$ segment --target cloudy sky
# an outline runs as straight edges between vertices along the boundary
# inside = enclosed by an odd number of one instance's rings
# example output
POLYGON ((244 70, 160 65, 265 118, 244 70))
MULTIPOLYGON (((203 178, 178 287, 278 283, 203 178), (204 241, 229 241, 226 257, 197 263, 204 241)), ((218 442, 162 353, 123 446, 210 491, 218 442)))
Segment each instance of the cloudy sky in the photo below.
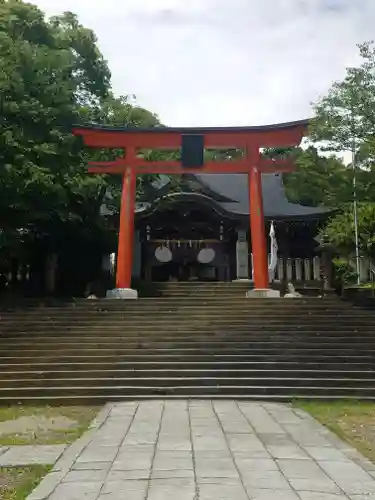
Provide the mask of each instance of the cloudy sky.
POLYGON ((333 79, 342 79, 346 67, 358 63, 356 44, 375 38, 375 0, 43 0, 33 0, 49 15, 68 10, 76 13, 83 24, 96 32, 100 47, 112 70, 114 91, 118 94, 136 94, 139 104, 157 113, 166 125, 254 125, 288 121, 311 116, 311 102, 328 89, 333 79))

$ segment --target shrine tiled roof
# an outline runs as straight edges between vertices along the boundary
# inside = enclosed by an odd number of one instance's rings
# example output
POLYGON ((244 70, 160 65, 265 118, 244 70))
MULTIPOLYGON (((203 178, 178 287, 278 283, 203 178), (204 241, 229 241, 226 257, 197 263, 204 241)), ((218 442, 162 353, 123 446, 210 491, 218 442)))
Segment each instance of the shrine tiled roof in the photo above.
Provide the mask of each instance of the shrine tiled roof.
MULTIPOLYGON (((191 189, 178 192, 169 189, 169 181, 167 177, 155 188, 152 196, 147 196, 137 204, 137 211, 139 215, 145 216, 161 208, 158 201, 163 200, 172 203, 190 202, 210 206, 224 217, 239 218, 249 217, 249 197, 248 178, 246 174, 186 174, 191 189)), ((324 207, 310 207, 290 202, 287 198, 281 174, 263 174, 262 179, 264 210, 265 217, 269 219, 318 219, 328 215, 332 210, 324 207)))
MULTIPOLYGON (((306 218, 320 217, 330 212, 330 209, 322 207, 310 207, 290 202, 287 198, 281 174, 262 174, 262 180, 264 209, 264 213, 267 218, 306 218)), ((239 216, 244 215, 249 215, 249 196, 248 179, 246 174, 200 174, 195 176, 202 184, 212 191, 233 201, 219 203, 222 208, 231 213, 239 216)))

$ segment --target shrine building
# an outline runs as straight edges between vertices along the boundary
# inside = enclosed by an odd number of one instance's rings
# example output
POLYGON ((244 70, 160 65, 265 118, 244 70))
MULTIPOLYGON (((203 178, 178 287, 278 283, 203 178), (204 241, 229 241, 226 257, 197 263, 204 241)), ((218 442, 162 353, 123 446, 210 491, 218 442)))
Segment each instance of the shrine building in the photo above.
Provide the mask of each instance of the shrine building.
MULTIPOLYGON (((213 280, 218 281, 253 280, 252 240, 249 225, 249 194, 246 174, 186 174, 181 192, 175 192, 169 181, 162 185, 142 201, 136 203, 134 256, 133 261, 133 277, 146 281, 162 281, 213 280)), ((321 224, 327 218, 327 210, 320 208, 303 206, 289 202, 286 196, 281 173, 262 175, 262 189, 267 242, 268 264, 271 256, 270 226, 273 222, 278 249, 274 279, 308 283, 320 280, 320 256, 319 245, 315 238, 321 224)))

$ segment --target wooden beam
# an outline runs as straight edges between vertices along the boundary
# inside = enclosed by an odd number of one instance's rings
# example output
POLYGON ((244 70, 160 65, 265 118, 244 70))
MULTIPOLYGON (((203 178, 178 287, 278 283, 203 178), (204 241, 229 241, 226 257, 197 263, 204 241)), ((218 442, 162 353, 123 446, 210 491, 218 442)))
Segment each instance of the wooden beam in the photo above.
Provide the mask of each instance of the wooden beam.
POLYGON ((183 168, 179 162, 172 161, 168 162, 157 161, 159 162, 152 162, 146 163, 140 162, 136 162, 136 168, 137 174, 162 174, 166 175, 179 174, 210 174, 219 173, 223 174, 244 173, 248 173, 251 167, 248 162, 243 161, 237 162, 233 161, 217 162, 207 162, 203 167, 191 168, 183 168))
MULTIPOLYGON (((297 123, 283 127, 263 127, 251 129, 227 130, 208 130, 203 132, 205 148, 249 148, 258 149, 264 147, 284 147, 295 146, 299 144, 306 130, 307 123, 297 123)), ((183 131, 159 129, 151 131, 144 130, 128 132, 120 129, 108 129, 82 128, 77 127, 72 130, 74 134, 82 137, 85 144, 91 147, 106 148, 143 148, 150 149, 177 148, 181 147, 183 131)))
MULTIPOLYGON (((150 162, 140 159, 135 159, 127 166, 125 160, 122 159, 111 162, 90 162, 88 172, 95 174, 111 174, 118 175, 124 173, 127 167, 134 169, 137 175, 147 175, 158 174, 171 175, 175 174, 179 175, 189 173, 193 174, 216 173, 226 174, 247 173, 251 170, 251 164, 246 161, 207 162, 204 167, 190 168, 185 168, 177 161, 160 161, 150 162)), ((295 166, 288 160, 273 160, 266 158, 262 158, 258 164, 258 170, 263 173, 289 173, 295 171, 295 166)))

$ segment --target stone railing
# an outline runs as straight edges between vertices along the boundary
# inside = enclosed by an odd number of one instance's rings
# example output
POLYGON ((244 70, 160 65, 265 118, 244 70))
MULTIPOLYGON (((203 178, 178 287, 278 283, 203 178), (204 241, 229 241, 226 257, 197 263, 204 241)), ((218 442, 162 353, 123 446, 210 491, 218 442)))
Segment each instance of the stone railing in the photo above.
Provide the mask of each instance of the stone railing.
MULTIPOLYGON (((277 281, 291 281, 296 282, 321 281, 321 260, 319 256, 304 259, 302 258, 290 258, 280 257, 278 258, 274 278, 277 281)), ((270 254, 269 259, 270 261, 270 254)))
MULTIPOLYGON (((365 257, 361 257, 360 260, 360 279, 361 283, 371 282, 372 280, 371 272, 374 267, 373 263, 372 263, 371 259, 365 257)), ((354 271, 356 271, 356 260, 351 258, 350 262, 354 271)))
MULTIPOLYGON (((275 274, 275 281, 281 281, 305 282, 314 281, 322 281, 321 270, 321 259, 318 255, 312 258, 291 258, 279 257, 277 263, 275 274)), ((360 263, 360 279, 362 283, 371 282, 371 271, 374 267, 370 259, 361 256, 360 263)), ((354 258, 351 262, 354 271, 356 267, 356 262, 354 258)))

